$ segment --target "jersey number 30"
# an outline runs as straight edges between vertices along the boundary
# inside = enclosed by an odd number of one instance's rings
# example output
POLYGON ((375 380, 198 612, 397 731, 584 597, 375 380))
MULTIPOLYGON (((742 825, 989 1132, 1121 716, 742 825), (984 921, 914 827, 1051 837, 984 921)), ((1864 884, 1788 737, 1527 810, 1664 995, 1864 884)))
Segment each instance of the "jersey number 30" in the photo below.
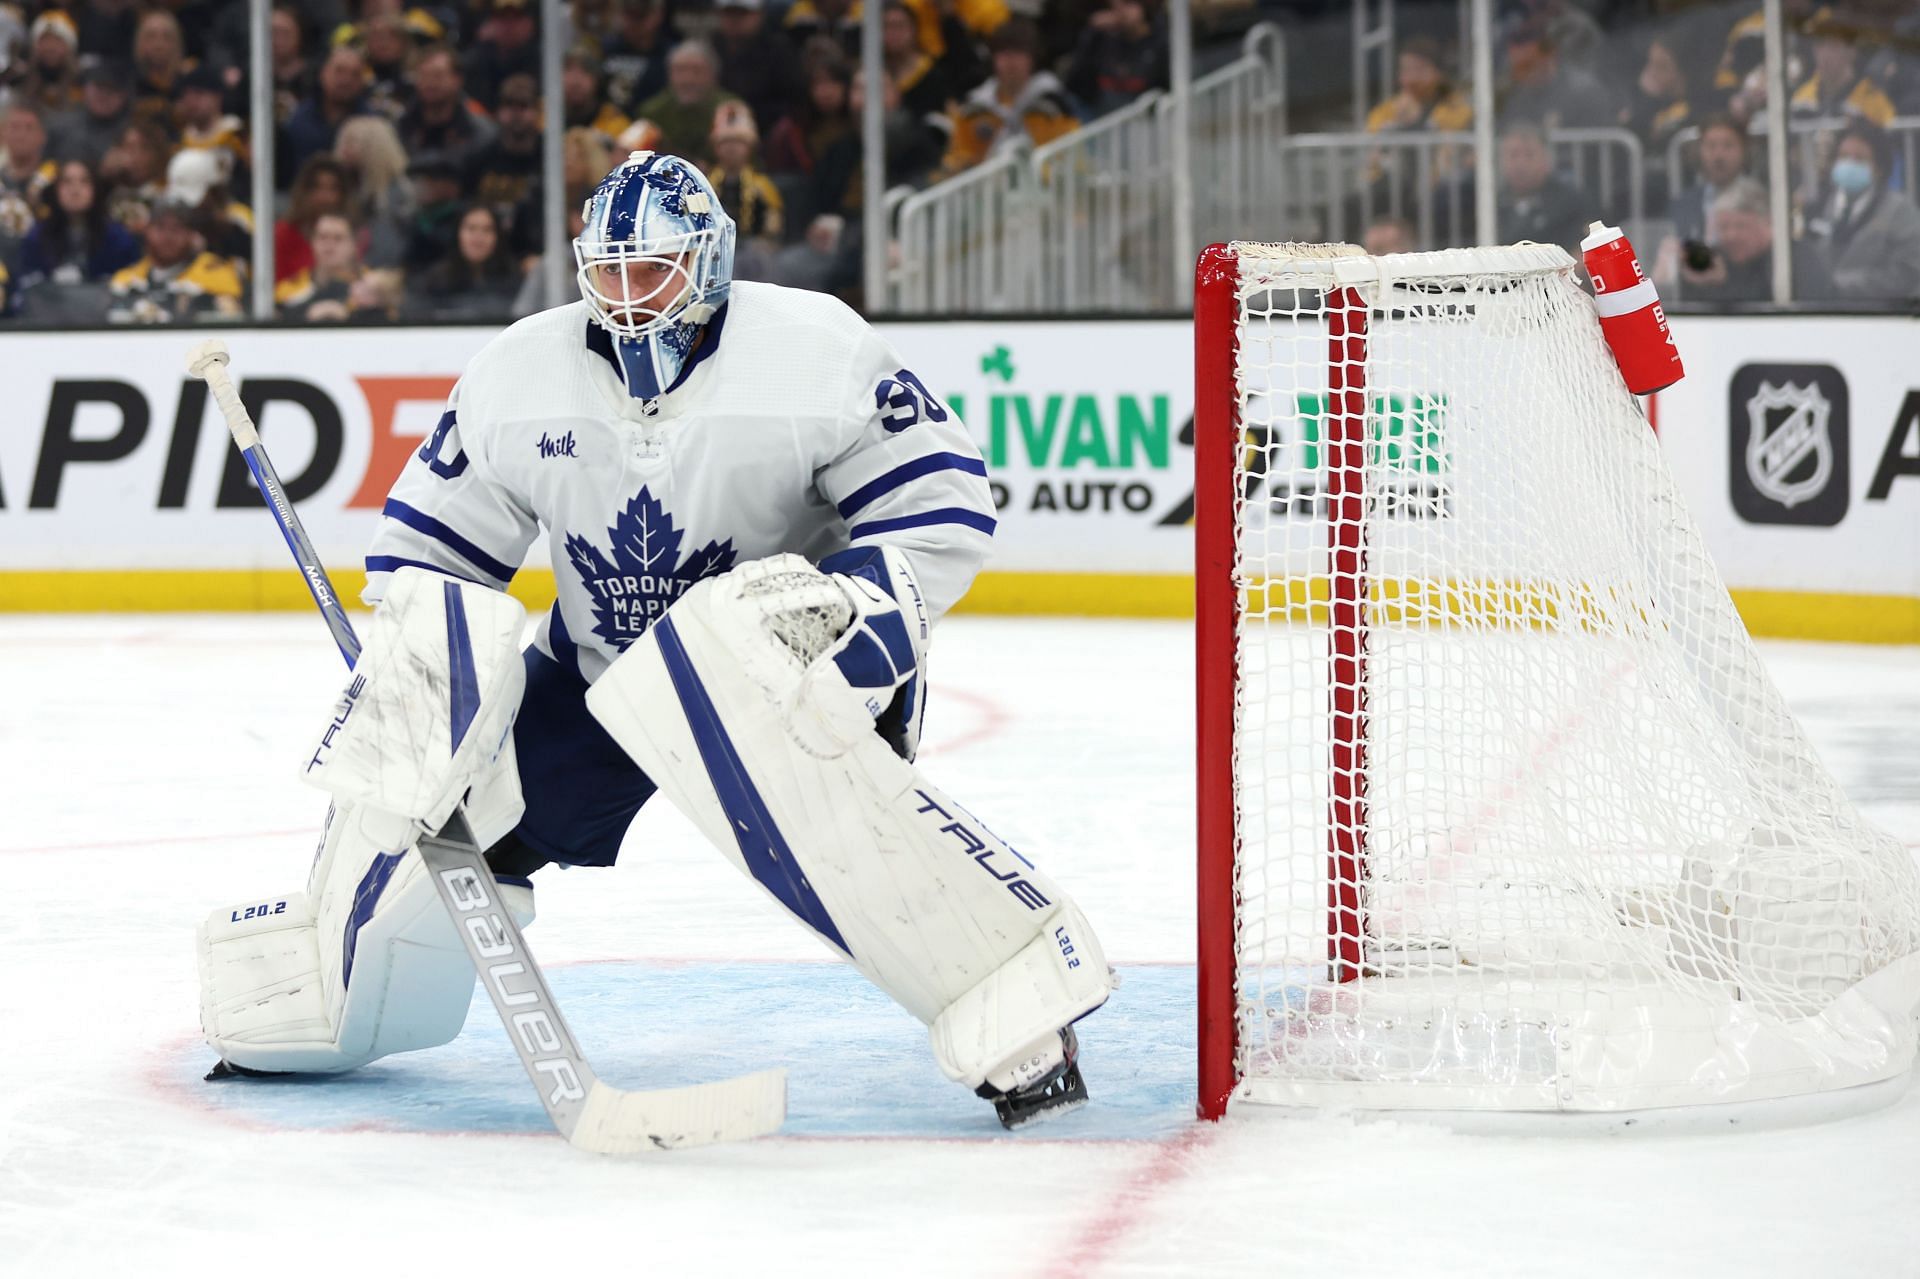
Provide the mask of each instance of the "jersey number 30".
POLYGON ((442 416, 418 455, 437 476, 449 480, 458 477, 469 466, 469 459, 462 449, 457 448, 451 460, 443 461, 440 456, 447 438, 455 425, 455 412, 449 408, 442 416))
POLYGON ((882 426, 890 433, 899 433, 924 420, 939 423, 947 420, 948 412, 913 372, 901 368, 890 377, 881 380, 876 390, 876 404, 882 426))

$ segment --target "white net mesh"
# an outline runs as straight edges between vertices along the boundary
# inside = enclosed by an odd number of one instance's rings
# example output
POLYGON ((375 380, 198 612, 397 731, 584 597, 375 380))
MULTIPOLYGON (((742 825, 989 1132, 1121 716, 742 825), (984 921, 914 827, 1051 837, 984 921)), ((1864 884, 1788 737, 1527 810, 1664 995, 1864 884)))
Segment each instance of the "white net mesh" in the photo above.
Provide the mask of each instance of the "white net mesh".
POLYGON ((1537 246, 1366 259, 1355 251, 1240 245, 1237 390, 1244 441, 1236 469, 1236 583, 1241 593, 1234 738, 1239 1096, 1286 1102, 1420 1108, 1616 1109, 1767 1097, 1875 1081, 1905 1070, 1912 1056, 1920 892, 1911 855, 1862 821, 1819 763, 1765 673, 1561 251, 1537 246))

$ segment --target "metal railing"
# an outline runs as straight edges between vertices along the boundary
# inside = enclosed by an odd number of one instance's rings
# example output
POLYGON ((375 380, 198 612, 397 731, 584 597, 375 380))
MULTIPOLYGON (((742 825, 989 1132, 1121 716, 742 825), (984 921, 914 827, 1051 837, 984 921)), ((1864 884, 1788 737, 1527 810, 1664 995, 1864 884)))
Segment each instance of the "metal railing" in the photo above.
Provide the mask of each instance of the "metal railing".
POLYGON ((1284 49, 1278 28, 1262 23, 1247 32, 1239 58, 1192 83, 1192 174, 1174 173, 1171 99, 1157 91, 1036 149, 1023 143, 889 206, 898 253, 889 271, 888 309, 897 313, 1158 309, 1182 305, 1191 286, 1189 264, 1177 260, 1175 204, 1181 182, 1189 181, 1199 233, 1252 235, 1273 223, 1278 190, 1269 161, 1285 133, 1284 49))
POLYGON ((893 214, 898 256, 890 271, 889 310, 901 313, 989 313, 1032 309, 1034 243, 1028 145, 1022 140, 968 170, 901 199, 893 214))
MULTIPOLYGON (((1277 143, 1274 166, 1281 189, 1265 218, 1246 217, 1224 229, 1226 236, 1358 241, 1369 222, 1390 217, 1408 222, 1420 247, 1473 242, 1473 133, 1466 131, 1316 133, 1296 135, 1277 143), (1276 211, 1281 225, 1267 227, 1276 211)), ((1623 128, 1559 129, 1548 134, 1556 169, 1593 198, 1595 215, 1627 220, 1630 232, 1645 223, 1645 163, 1638 137, 1623 128)))
MULTIPOLYGON (((1223 239, 1272 236, 1281 229, 1280 210, 1284 190, 1272 161, 1287 135, 1285 52, 1279 29, 1263 23, 1246 33, 1240 58, 1192 82, 1190 110, 1194 235, 1200 245, 1223 239)), ((1180 263, 1177 271, 1183 292, 1191 288, 1191 263, 1180 263)), ((1171 104, 1163 101, 1159 108, 1163 128, 1172 129, 1171 104)))
POLYGON ((1033 258, 1038 266, 1031 303, 1039 310, 1134 310, 1161 304, 1173 291, 1170 136, 1158 111, 1163 95, 1151 91, 1130 104, 1033 150, 1028 159, 1029 192, 1035 208, 1033 258))

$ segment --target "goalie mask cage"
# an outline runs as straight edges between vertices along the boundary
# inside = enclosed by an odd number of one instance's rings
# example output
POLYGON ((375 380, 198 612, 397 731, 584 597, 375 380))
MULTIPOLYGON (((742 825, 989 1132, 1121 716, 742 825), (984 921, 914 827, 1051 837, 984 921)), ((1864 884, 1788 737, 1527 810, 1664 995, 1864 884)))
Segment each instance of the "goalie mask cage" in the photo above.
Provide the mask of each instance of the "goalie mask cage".
POLYGON ((1854 1090, 1853 1101, 1899 1095, 1915 1051, 1920 892, 1910 852, 1863 822, 1820 763, 1761 665, 1562 250, 1540 244, 1370 258, 1350 246, 1239 244, 1209 248, 1197 267, 1196 438, 1201 1113, 1218 1117, 1231 1101, 1364 1110, 1627 1113, 1854 1090))

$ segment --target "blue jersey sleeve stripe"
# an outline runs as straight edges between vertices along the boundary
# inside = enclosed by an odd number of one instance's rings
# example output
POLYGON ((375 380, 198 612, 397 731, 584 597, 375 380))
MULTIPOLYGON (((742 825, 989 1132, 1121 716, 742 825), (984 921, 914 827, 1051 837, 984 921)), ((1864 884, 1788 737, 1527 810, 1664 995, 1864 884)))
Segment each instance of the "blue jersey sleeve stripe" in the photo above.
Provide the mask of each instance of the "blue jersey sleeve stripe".
POLYGON ((476 544, 437 519, 395 499, 389 499, 383 509, 383 515, 441 543, 459 554, 482 571, 504 583, 510 581, 515 575, 515 568, 489 555, 476 544))
POLYGON ((959 471, 983 477, 987 474, 985 463, 980 458, 956 453, 937 453, 917 458, 896 467, 857 489, 836 506, 842 519, 848 519, 880 497, 917 478, 947 470, 959 471))
POLYGON ((992 516, 969 508, 949 507, 888 519, 879 520, 853 526, 849 531, 850 540, 906 529, 946 524, 956 524, 976 529, 991 535, 998 525, 992 516))
POLYGON ((489 584, 477 581, 468 575, 452 572, 444 566, 423 561, 401 557, 381 555, 367 557, 365 563, 368 574, 385 572, 390 573, 404 567, 420 568, 434 573, 457 577, 484 586, 489 584))

